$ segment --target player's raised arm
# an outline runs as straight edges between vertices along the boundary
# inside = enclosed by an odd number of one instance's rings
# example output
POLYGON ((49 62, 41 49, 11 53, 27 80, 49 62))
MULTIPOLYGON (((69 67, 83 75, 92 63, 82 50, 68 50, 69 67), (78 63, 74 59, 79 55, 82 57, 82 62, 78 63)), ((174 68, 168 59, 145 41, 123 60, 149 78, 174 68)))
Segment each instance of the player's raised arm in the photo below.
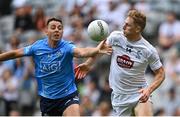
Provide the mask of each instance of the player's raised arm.
MULTIPOLYGON (((81 79, 85 77, 91 69, 92 67, 92 66, 96 60, 96 59, 101 57, 102 55, 103 54, 98 54, 98 55, 91 57, 90 57, 83 63, 79 65, 75 68, 75 78, 77 79, 81 79)), ((109 45, 105 44, 103 45, 107 47, 103 47, 106 48, 111 48, 111 49, 113 48, 109 45)), ((112 49, 111 52, 112 54, 112 49)))
POLYGON ((107 40, 103 40, 103 42, 102 40, 96 48, 89 47, 85 48, 75 48, 74 51, 74 56, 77 57, 89 57, 96 56, 98 54, 105 54, 110 55, 112 52, 112 47, 108 46, 105 46, 105 41, 107 40))
POLYGON ((24 49, 22 48, 14 50, 13 50, 6 52, 5 52, 1 54, 0 55, 0 61, 4 61, 17 58, 20 57, 22 57, 24 54, 24 49))

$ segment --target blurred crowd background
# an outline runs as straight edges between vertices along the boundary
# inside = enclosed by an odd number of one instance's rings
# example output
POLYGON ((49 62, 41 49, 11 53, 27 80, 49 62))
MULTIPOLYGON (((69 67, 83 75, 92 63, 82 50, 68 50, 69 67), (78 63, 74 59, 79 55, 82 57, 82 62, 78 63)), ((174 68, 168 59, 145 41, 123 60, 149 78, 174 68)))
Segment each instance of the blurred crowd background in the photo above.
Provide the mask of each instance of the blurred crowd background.
MULTIPOLYGON (((122 30, 123 23, 126 17, 127 13, 130 9, 137 9, 145 13, 147 17, 147 24, 145 29, 143 35, 149 42, 157 48, 166 71, 166 78, 162 85, 152 94, 152 98, 154 110, 153 111, 155 116, 180 116, 180 11, 180 0, 0 0, 0 51, 1 53, 6 51, 19 48, 30 44, 44 36, 45 36, 44 31, 46 24, 46 20, 50 17, 55 17, 63 19, 64 29, 64 33, 63 37, 66 39, 74 42, 76 46, 81 47, 92 46, 96 46, 97 42, 91 40, 87 34, 87 27, 90 22, 96 19, 101 19, 106 21, 109 25, 110 31, 117 30, 122 30)), ((24 57, 24 58, 0 62, 0 115, 4 115, 11 116, 15 115, 26 116, 24 115, 33 116, 40 115, 39 102, 39 98, 37 94, 37 88, 36 81, 34 77, 34 67, 31 58, 24 57)), ((112 112, 112 109, 110 101, 111 90, 108 84, 108 78, 110 61, 110 57, 106 55, 96 61, 92 70, 85 79, 77 81, 77 85, 80 95, 81 109, 81 115, 86 116, 110 116, 112 112)), ((153 72, 148 68, 145 76, 149 84, 153 81, 153 72)), ((84 59, 74 59, 75 63, 75 66, 86 60, 84 59)))

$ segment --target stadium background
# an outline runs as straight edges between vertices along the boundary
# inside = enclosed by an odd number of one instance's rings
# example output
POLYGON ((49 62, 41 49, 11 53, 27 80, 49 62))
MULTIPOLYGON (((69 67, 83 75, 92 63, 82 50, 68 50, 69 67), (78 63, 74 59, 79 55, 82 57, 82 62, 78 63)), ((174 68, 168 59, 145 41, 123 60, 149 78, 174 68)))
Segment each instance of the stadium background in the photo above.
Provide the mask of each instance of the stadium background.
MULTIPOLYGON (((64 24, 64 38, 73 41, 78 47, 95 46, 98 44, 88 38, 87 31, 87 27, 90 22, 96 19, 101 19, 106 21, 110 27, 110 31, 117 30, 121 30, 125 18, 129 9, 139 9, 147 15, 147 25, 142 35, 152 44, 157 48, 166 71, 166 79, 160 87, 154 92, 152 97, 154 109, 154 115, 176 116, 180 116, 180 60, 179 56, 180 48, 180 24, 179 20, 180 16, 180 0, 0 0, 0 51, 2 52, 25 46, 44 36, 43 32, 47 18, 54 16, 61 18, 64 24)), ((33 65, 30 58, 24 58, 4 62, 0 62, 0 115, 24 115, 35 116, 40 115, 39 104, 39 99, 36 90, 36 82, 34 78, 34 72, 33 65)), ((77 85, 80 93, 81 105, 81 115, 88 116, 106 116, 111 115, 112 111, 110 100, 110 96, 111 90, 108 84, 108 78, 110 59, 108 56, 104 56, 96 62, 93 69, 84 80, 77 81, 77 85)), ((147 69, 146 77, 149 84, 153 79, 153 75, 151 70, 147 69)), ((84 59, 75 59, 75 66, 84 61, 84 59)))

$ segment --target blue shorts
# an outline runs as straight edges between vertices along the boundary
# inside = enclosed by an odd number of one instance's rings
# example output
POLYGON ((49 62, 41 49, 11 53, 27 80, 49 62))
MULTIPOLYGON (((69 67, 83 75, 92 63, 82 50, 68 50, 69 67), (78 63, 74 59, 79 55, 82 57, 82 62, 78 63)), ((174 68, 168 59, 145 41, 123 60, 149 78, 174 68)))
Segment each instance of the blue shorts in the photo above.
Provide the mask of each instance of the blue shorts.
POLYGON ((63 98, 57 99, 49 99, 41 96, 40 99, 40 107, 42 114, 42 116, 62 116, 65 109, 69 106, 73 104, 79 104, 79 100, 78 93, 77 91, 63 98))

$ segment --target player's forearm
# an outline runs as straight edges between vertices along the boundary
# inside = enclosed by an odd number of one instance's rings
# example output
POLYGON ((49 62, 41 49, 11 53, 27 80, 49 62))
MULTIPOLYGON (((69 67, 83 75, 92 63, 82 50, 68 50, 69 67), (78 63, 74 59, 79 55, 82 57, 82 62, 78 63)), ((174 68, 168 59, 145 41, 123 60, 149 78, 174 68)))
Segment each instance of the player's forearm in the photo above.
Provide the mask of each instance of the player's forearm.
POLYGON ((85 62, 86 65, 90 66, 94 65, 93 64, 96 60, 97 59, 101 57, 102 55, 103 54, 98 54, 98 55, 91 57, 88 58, 85 62))
POLYGON ((149 87, 151 93, 159 87, 164 80, 165 78, 165 73, 163 68, 162 67, 157 71, 155 73, 155 78, 153 82, 149 87))
POLYGON ((97 48, 85 48, 84 56, 87 57, 92 57, 98 54, 99 53, 99 49, 97 48))
POLYGON ((99 53, 99 49, 97 48, 92 48, 86 47, 88 48, 79 48, 75 50, 75 52, 74 56, 77 57, 91 57, 97 55, 99 53))
POLYGON ((21 50, 13 50, 11 51, 0 54, 0 61, 4 61, 16 58, 23 56, 23 53, 18 52, 21 50))

